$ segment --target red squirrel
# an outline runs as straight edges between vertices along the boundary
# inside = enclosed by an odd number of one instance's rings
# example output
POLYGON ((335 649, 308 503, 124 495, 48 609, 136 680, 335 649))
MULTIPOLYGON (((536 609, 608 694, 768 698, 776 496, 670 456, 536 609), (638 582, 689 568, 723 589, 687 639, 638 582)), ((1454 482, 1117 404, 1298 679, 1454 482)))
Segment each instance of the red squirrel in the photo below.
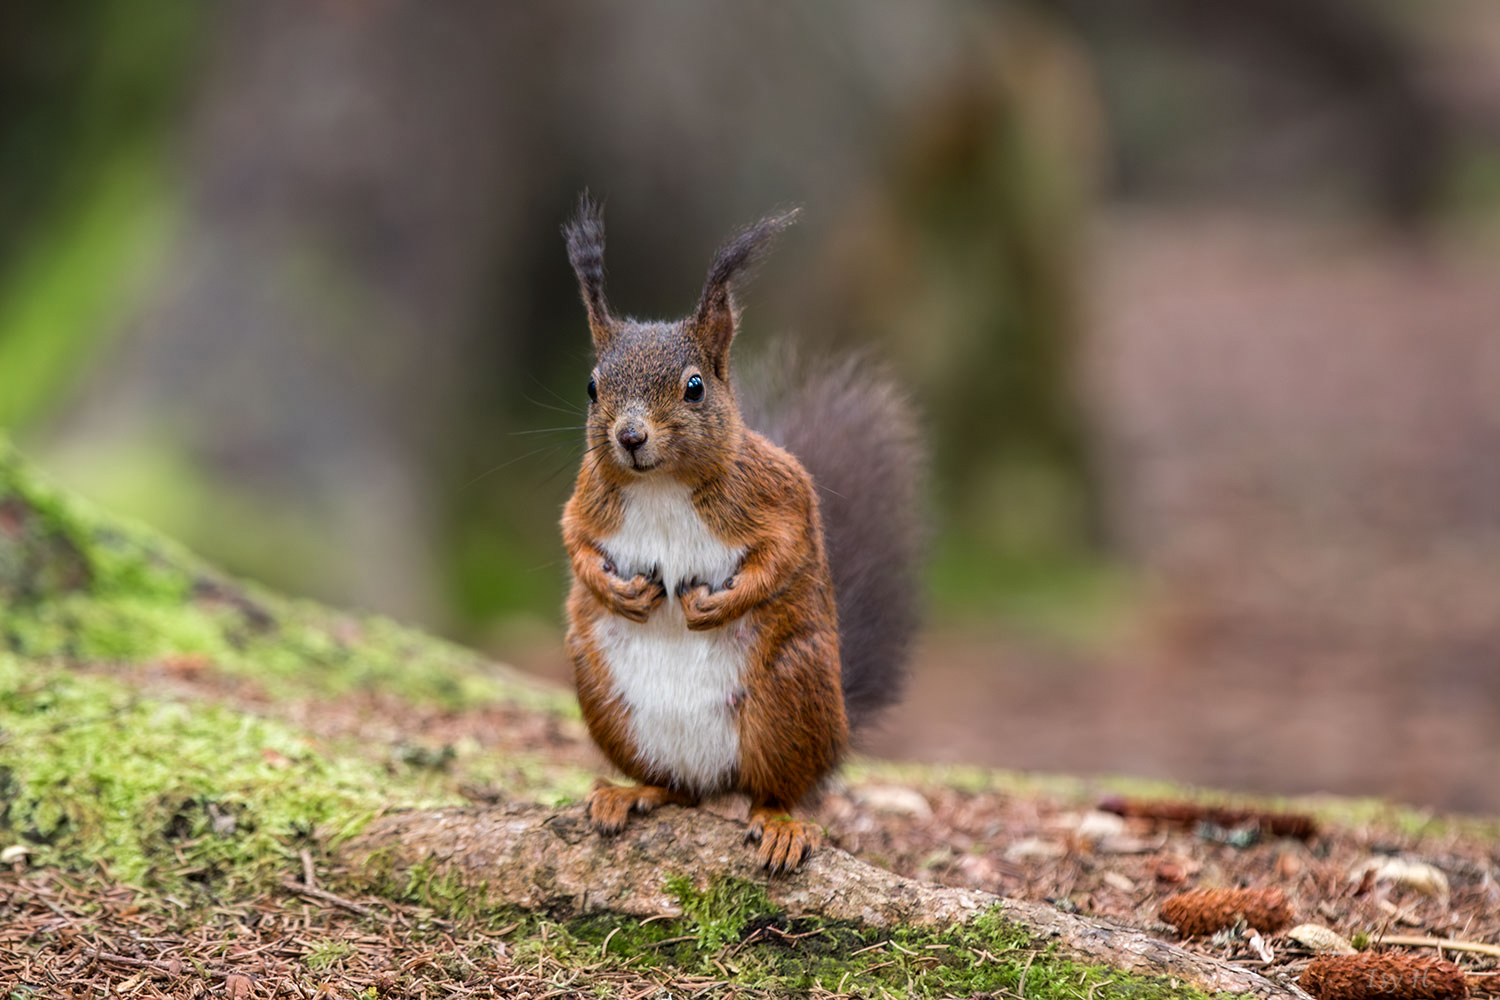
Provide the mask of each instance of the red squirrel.
POLYGON ((587 447, 561 526, 572 569, 567 636, 583 716, 596 745, 635 786, 598 783, 587 799, 589 819, 603 833, 619 832, 630 814, 736 792, 750 797, 748 841, 759 841, 759 861, 774 872, 797 869, 821 838, 817 825, 791 816, 835 769, 849 746, 850 732, 898 695, 906 649, 916 622, 920 450, 915 419, 900 393, 866 366, 852 362, 778 373, 779 390, 745 402, 757 431, 746 424, 729 369, 738 322, 733 287, 795 213, 771 216, 737 233, 715 255, 695 311, 678 322, 645 322, 614 317, 605 298, 602 214, 586 194, 564 231, 570 260, 580 286, 597 360, 588 384, 587 447))

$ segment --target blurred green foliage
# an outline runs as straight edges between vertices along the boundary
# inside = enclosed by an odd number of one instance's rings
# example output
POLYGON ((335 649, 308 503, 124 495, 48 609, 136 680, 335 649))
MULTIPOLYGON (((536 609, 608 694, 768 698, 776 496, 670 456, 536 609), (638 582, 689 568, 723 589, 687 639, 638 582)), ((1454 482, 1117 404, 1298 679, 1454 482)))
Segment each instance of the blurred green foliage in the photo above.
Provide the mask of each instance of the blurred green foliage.
POLYGON ((52 224, 21 250, 0 285, 0 427, 25 425, 54 407, 112 329, 111 316, 117 313, 137 280, 148 274, 166 234, 169 202, 157 150, 134 149, 113 154, 91 187, 81 192, 76 201, 59 208, 52 224))
POLYGON ((112 327, 109 316, 120 309, 133 281, 143 277, 163 239, 171 212, 165 137, 180 105, 185 72, 197 55, 203 7, 188 0, 169 0, 144 6, 124 0, 71 3, 19 0, 0 14, 0 218, 0 427, 22 425, 54 406, 112 327))

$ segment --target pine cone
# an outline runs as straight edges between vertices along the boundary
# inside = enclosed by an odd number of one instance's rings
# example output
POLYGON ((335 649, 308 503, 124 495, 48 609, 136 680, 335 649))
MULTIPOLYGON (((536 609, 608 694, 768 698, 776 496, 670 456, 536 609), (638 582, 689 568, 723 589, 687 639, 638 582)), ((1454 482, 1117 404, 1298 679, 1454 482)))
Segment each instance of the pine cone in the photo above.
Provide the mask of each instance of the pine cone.
POLYGON ((1362 953, 1355 955, 1324 956, 1314 959, 1300 978, 1299 985, 1319 1000, 1443 1000, 1468 997, 1468 989, 1464 974, 1458 966, 1446 960, 1398 953, 1362 953))
POLYGON ((1283 890, 1274 887, 1263 889, 1240 889, 1200 888, 1181 893, 1165 901, 1159 911, 1161 919, 1175 926, 1183 936, 1207 935, 1231 926, 1243 915, 1248 925, 1264 933, 1275 933, 1293 922, 1293 915, 1283 890))

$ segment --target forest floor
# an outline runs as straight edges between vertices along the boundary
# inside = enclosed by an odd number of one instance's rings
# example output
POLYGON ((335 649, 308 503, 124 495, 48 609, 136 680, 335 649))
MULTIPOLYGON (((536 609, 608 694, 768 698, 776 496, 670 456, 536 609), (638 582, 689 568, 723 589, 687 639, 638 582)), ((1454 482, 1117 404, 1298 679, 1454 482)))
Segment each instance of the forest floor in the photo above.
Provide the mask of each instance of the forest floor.
MULTIPOLYGON (((1284 801, 1268 808, 1309 810, 1319 831, 1306 839, 1260 836, 1254 826, 1119 817, 1095 808, 1106 798, 1142 803, 1192 794, 1143 783, 1032 778, 982 771, 855 762, 817 813, 834 845, 909 877, 1062 906, 1153 930, 1167 941, 1178 936, 1157 917, 1162 900, 1192 885, 1277 887, 1285 891, 1298 921, 1324 925, 1347 939, 1374 945, 1399 936, 1450 938, 1489 947, 1489 954, 1443 950, 1469 972, 1475 993, 1500 996, 1500 822, 1443 818, 1352 799, 1284 801)), ((646 956, 619 956, 559 924, 447 911, 429 901, 340 896, 336 861, 314 850, 287 864, 282 888, 251 898, 217 898, 209 885, 165 895, 115 881, 103 864, 95 871, 32 870, 15 854, 0 878, 0 980, 14 996, 416 997, 755 996, 767 993, 734 981, 735 958, 754 936, 793 951, 818 944, 772 924, 747 928, 709 956, 721 977, 646 956)), ((318 746, 362 752, 392 768, 428 769, 475 804, 504 799, 505 782, 488 769, 494 760, 545 758, 586 774, 603 770, 577 719, 511 706, 415 709, 408 700, 361 695, 285 699, 185 658, 127 671, 100 671, 157 696, 266 716, 309 731, 318 746)), ((1269 953, 1259 953, 1247 935, 1231 931, 1185 945, 1263 971, 1298 971, 1310 954, 1288 938, 1269 938, 1269 953)), ((744 805, 731 801, 715 806, 734 816, 744 805)))

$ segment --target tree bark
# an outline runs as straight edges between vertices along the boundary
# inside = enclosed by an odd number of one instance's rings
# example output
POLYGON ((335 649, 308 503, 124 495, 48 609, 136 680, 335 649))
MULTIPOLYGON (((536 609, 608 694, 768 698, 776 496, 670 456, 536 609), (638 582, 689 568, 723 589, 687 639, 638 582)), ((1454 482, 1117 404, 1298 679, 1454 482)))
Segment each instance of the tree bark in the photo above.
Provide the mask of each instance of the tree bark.
POLYGON ((493 807, 408 811, 383 815, 342 848, 340 860, 351 873, 372 869, 387 872, 399 883, 419 865, 433 878, 456 877, 486 904, 582 913, 604 911, 639 917, 681 913, 679 905, 663 886, 667 875, 687 872, 701 885, 718 875, 764 883, 770 900, 791 916, 817 916, 876 928, 963 923, 995 905, 1042 943, 1054 944, 1072 958, 1140 974, 1178 978, 1209 992, 1226 992, 1272 998, 1298 995, 1268 979, 1226 962, 1191 952, 1121 924, 1069 914, 1048 905, 1004 899, 981 891, 924 884, 878 869, 830 846, 816 851, 798 873, 768 879, 755 863, 754 853, 743 844, 743 826, 708 812, 670 807, 632 822, 619 837, 603 838, 590 827, 580 805, 554 812, 536 804, 516 803, 493 807))

